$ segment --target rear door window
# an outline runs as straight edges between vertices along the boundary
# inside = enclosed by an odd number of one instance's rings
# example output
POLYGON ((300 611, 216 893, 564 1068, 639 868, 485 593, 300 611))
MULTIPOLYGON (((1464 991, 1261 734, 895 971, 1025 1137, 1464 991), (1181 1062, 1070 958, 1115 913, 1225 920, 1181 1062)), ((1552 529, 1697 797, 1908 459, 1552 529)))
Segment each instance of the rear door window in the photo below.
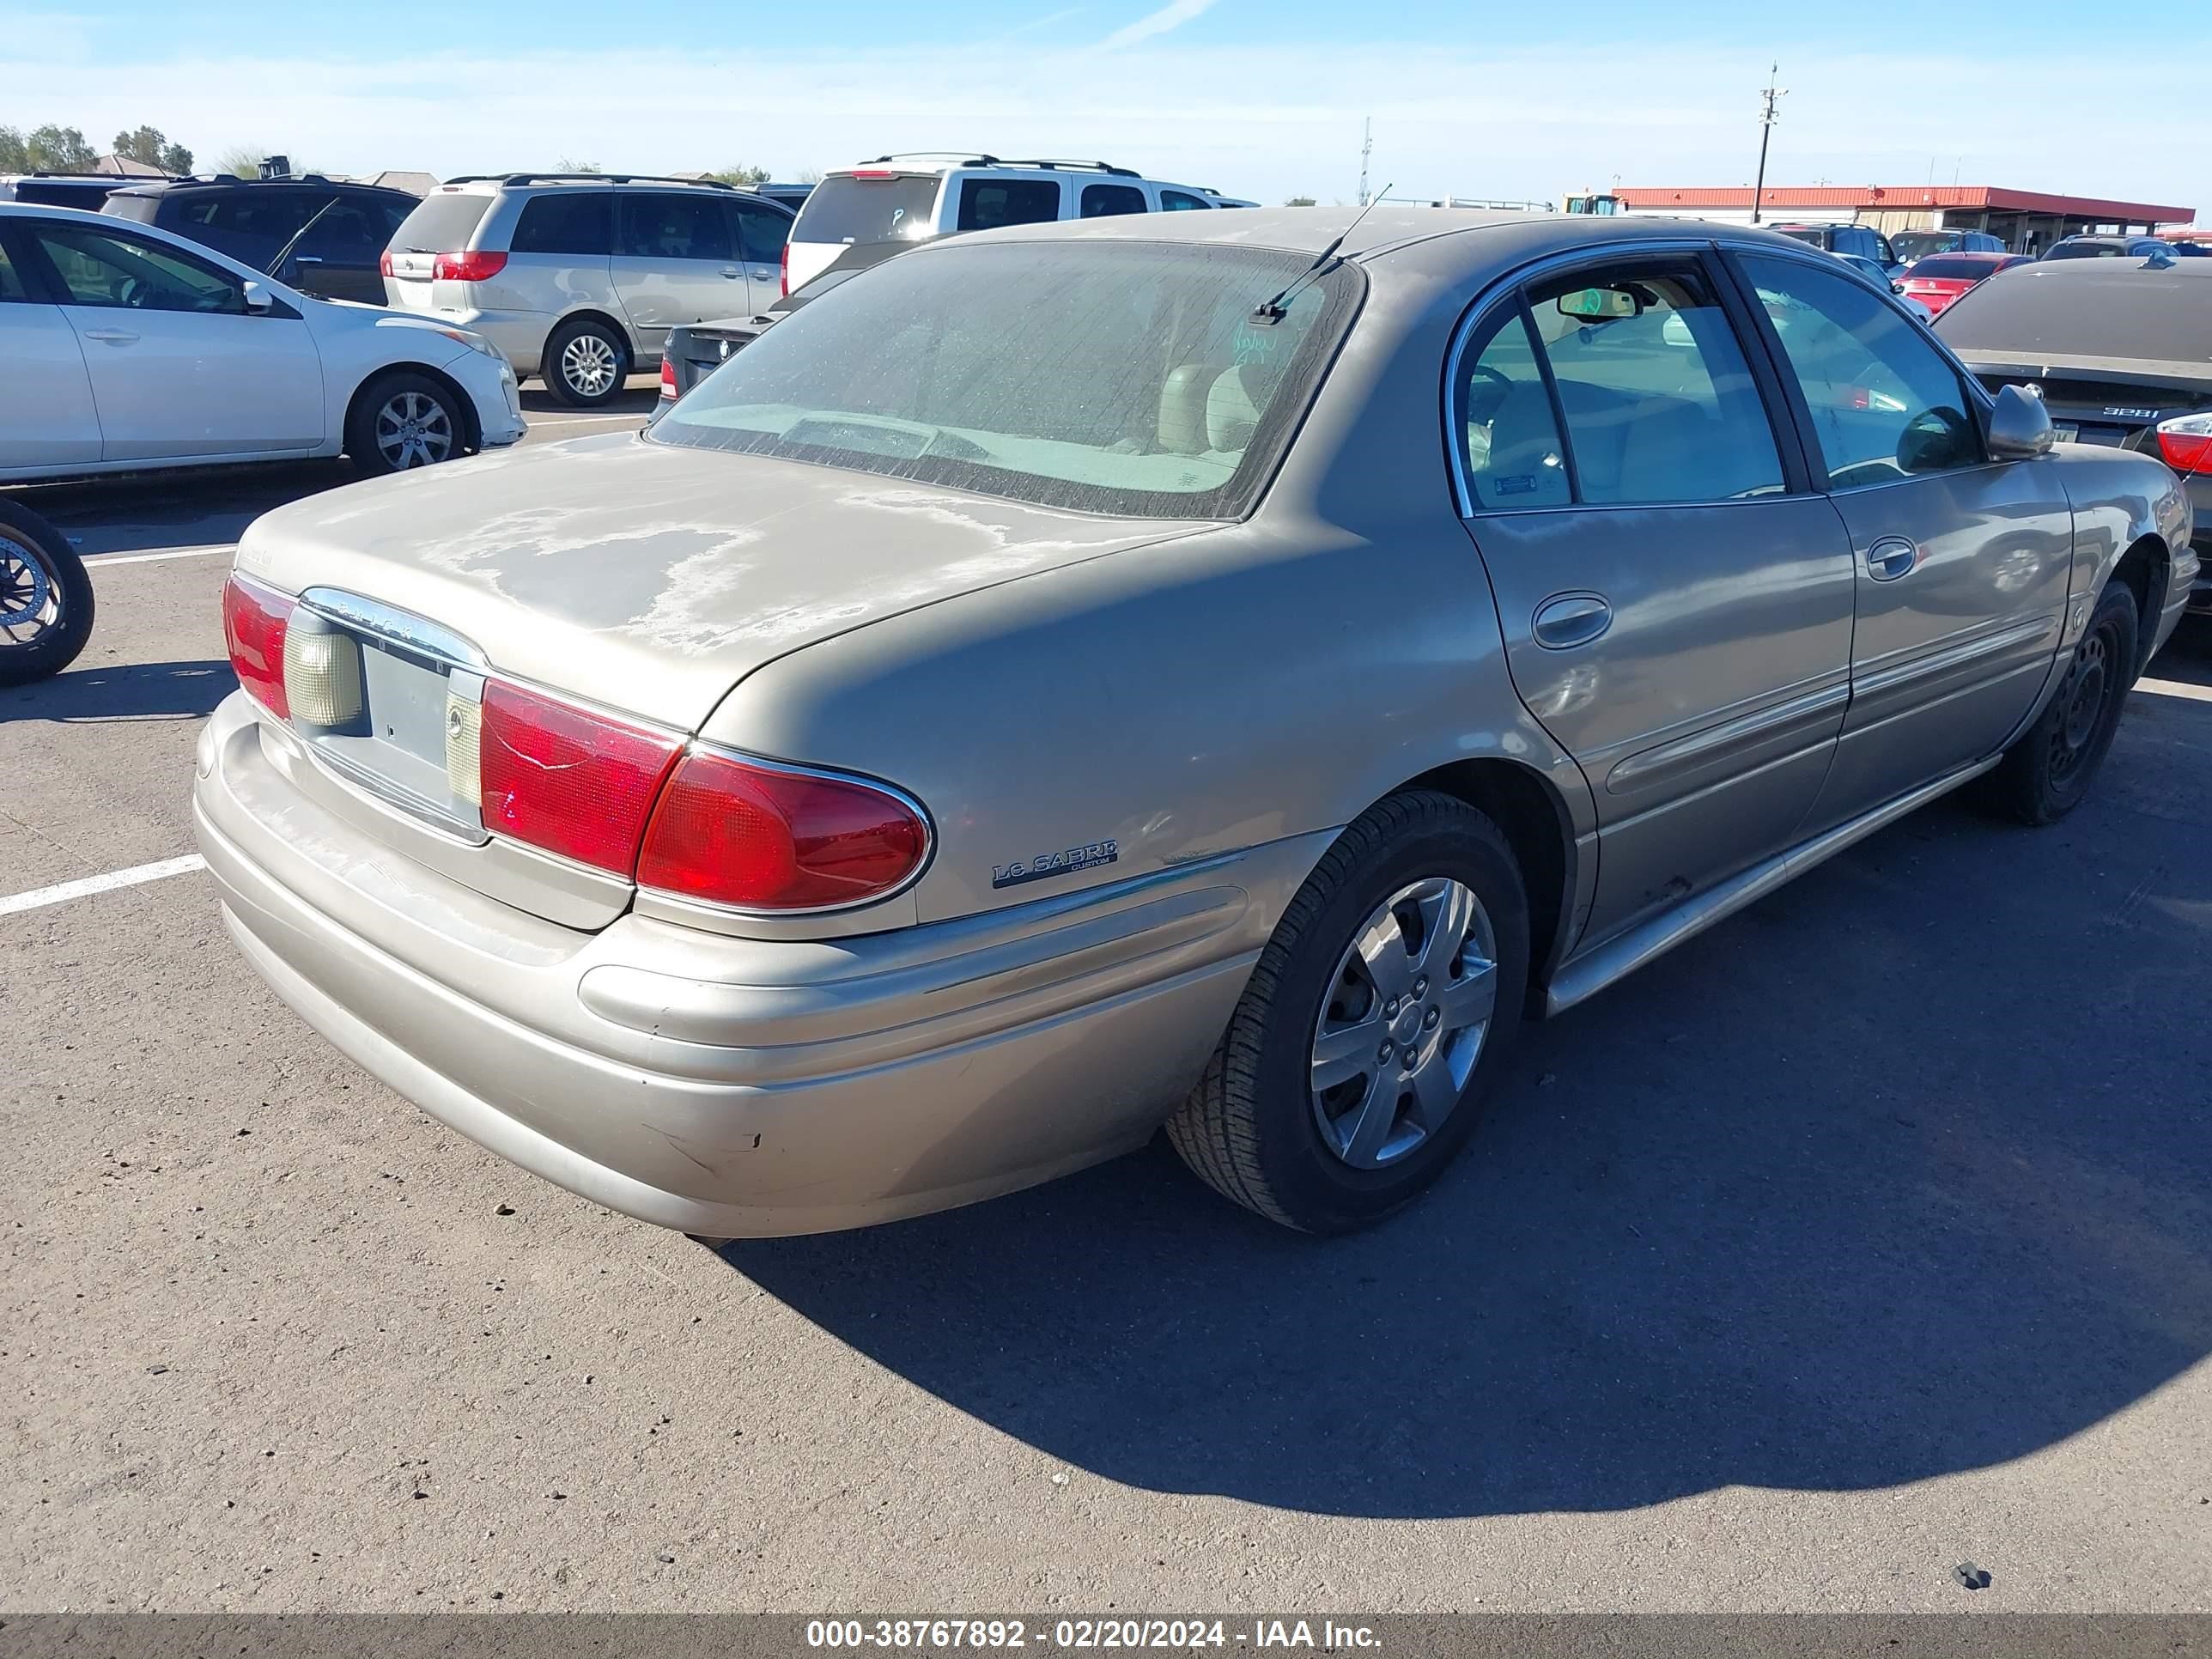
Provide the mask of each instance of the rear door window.
POLYGON ((1033 179, 986 178, 970 178, 962 181, 957 228, 964 231, 1056 220, 1060 214, 1060 184, 1057 179, 1033 179))
POLYGON ((605 191, 558 192, 533 198, 526 204, 510 243, 512 253, 560 254, 605 258, 611 252, 611 194, 605 191))
POLYGON ((1141 213, 1148 210, 1143 191, 1134 186, 1108 184, 1090 184, 1084 186, 1079 202, 1079 214, 1082 218, 1090 218, 1141 213))
POLYGON ((1784 492, 1784 475, 1772 427, 1732 324, 1703 267, 1687 262, 1590 268, 1540 283, 1529 291, 1530 314, 1551 368, 1565 421, 1579 501, 1593 504, 1725 501, 1784 492))
POLYGON ((935 208, 941 181, 936 174, 885 174, 877 175, 834 174, 815 186, 801 207, 790 239, 805 243, 865 246, 914 240, 935 234, 935 208))
POLYGON ((4 240, 0 240, 0 302, 28 301, 27 285, 21 273, 14 264, 4 240))
POLYGON ((732 227, 720 199, 704 191, 696 195, 638 193, 621 198, 618 252, 624 257, 655 262, 733 260, 735 252, 732 227))
POLYGON ((1162 211, 1210 210, 1213 204, 1204 198, 1187 191, 1162 186, 1159 194, 1162 211))

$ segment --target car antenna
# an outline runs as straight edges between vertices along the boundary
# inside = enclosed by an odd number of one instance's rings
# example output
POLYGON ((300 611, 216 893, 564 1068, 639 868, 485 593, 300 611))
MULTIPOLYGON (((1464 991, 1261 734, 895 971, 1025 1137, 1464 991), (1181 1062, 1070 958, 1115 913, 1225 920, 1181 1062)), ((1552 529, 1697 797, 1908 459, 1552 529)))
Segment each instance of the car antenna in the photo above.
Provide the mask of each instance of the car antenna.
POLYGON ((1278 323, 1287 314, 1287 306, 1298 291, 1313 281, 1366 215, 1386 196, 1392 186, 1386 184, 1359 211, 1346 227, 1290 284, 1254 308, 1253 319, 1266 325, 1278 323))

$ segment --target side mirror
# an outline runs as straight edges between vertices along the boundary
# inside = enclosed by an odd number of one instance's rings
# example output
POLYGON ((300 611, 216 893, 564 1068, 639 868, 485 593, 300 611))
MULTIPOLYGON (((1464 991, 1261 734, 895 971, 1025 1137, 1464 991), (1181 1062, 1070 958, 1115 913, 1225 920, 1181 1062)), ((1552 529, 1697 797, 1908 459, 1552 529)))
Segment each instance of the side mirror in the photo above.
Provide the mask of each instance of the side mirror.
POLYGON ((2052 424, 2041 399, 2010 384, 1998 390, 1988 424, 1987 448, 1993 459, 2031 459, 2048 453, 2055 441, 2052 424))
POLYGON ((246 311, 252 314, 269 314, 276 306, 276 296, 260 283, 249 280, 243 283, 243 296, 246 311))

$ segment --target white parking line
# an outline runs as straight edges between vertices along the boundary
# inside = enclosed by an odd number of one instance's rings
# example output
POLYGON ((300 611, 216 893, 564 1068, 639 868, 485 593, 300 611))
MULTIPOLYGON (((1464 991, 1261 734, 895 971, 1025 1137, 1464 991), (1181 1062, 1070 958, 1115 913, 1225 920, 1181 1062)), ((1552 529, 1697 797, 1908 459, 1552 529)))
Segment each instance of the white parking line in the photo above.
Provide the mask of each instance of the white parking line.
POLYGON ((645 417, 642 412, 627 412, 598 416, 525 416, 530 427, 586 423, 599 424, 633 421, 641 425, 645 417))
POLYGON ((148 554, 84 556, 84 562, 89 568, 228 554, 235 551, 235 543, 196 546, 148 554))
POLYGON ((75 880, 0 898, 0 916, 22 912, 113 890, 139 884, 205 868, 204 857, 196 854, 75 880))
POLYGON ((2135 690, 2202 702, 2212 702, 2212 688, 2192 684, 2146 678, 2137 680, 2135 690))

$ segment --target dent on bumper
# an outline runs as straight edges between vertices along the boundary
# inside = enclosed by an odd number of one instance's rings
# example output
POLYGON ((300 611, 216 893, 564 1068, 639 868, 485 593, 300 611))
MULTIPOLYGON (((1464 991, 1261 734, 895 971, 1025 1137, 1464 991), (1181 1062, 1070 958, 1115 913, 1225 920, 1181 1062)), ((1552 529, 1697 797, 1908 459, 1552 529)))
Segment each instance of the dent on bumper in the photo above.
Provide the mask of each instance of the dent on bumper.
POLYGON ((687 1231, 735 1236, 828 1231, 949 1207, 1049 1178, 1139 1144, 1195 1079, 1235 1005, 1270 923, 1326 840, 1310 836, 1141 880, 950 922, 835 941, 746 940, 627 915, 597 934, 555 927, 397 857, 287 784, 236 697, 210 721, 194 795, 195 826, 233 933, 256 969, 307 1021, 365 1068, 445 1122, 525 1168, 619 1212, 687 1231))

